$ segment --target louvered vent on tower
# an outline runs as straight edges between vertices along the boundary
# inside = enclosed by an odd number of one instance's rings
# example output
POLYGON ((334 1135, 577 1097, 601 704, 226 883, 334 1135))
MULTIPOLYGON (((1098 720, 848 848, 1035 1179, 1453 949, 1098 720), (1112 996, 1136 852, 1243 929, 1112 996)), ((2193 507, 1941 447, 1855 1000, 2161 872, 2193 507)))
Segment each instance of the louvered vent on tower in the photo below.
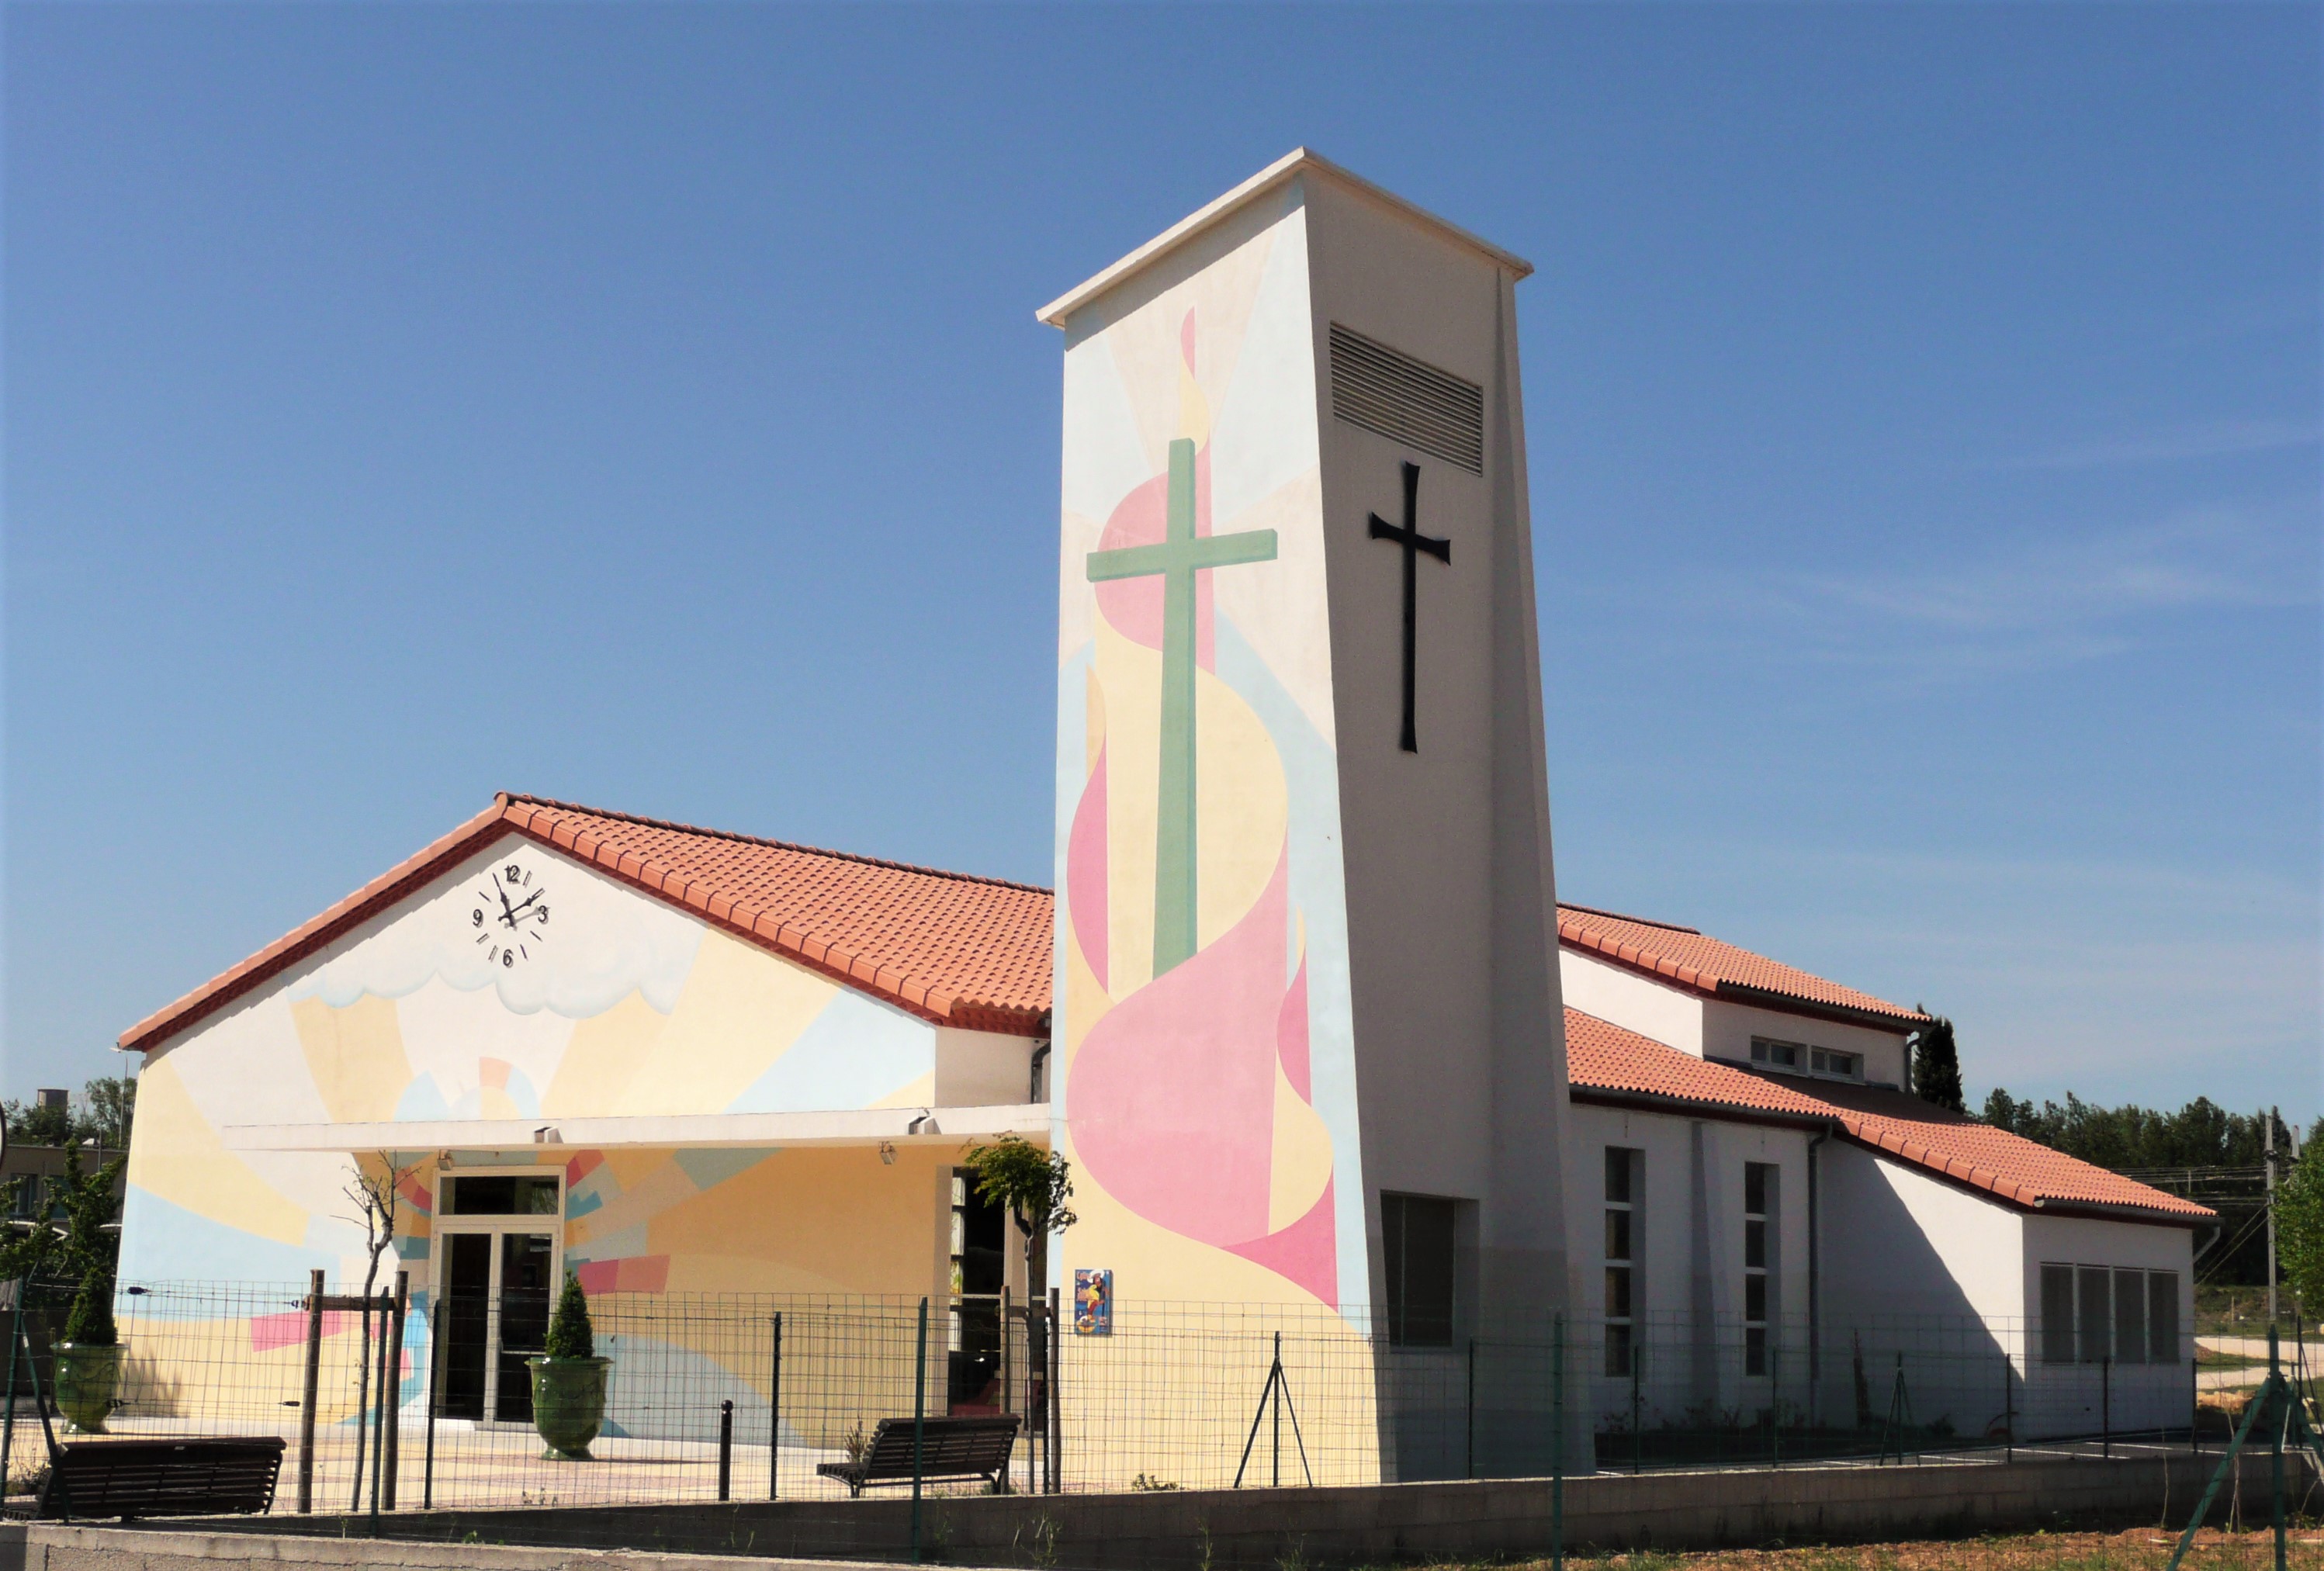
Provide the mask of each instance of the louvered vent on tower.
POLYGON ((1484 396, 1480 386, 1430 365, 1334 323, 1330 336, 1333 409, 1335 417, 1481 475, 1484 396))

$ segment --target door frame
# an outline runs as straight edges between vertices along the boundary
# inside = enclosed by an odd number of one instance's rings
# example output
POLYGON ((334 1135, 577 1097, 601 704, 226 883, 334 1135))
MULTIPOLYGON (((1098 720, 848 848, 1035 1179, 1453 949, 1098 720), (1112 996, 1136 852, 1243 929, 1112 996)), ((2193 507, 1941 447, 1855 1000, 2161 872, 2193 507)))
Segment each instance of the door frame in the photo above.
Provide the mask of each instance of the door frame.
MULTIPOLYGON (((550 1300, 551 1315, 562 1280, 565 1246, 566 1167, 531 1164, 492 1163, 438 1171, 438 1186, 440 1194, 444 1180, 474 1177, 555 1178, 558 1184, 558 1204, 551 1214, 438 1216, 431 1219, 430 1309, 441 1314, 449 1301, 447 1281, 449 1252, 439 1241, 456 1235, 548 1234, 551 1241, 550 1300)), ((475 1421, 480 1427, 522 1430, 530 1424, 496 1419, 500 1356, 502 1246, 495 1243, 490 1253, 487 1325, 482 1417, 475 1421)), ((437 1372, 431 1369, 429 1380, 441 1401, 437 1372)))

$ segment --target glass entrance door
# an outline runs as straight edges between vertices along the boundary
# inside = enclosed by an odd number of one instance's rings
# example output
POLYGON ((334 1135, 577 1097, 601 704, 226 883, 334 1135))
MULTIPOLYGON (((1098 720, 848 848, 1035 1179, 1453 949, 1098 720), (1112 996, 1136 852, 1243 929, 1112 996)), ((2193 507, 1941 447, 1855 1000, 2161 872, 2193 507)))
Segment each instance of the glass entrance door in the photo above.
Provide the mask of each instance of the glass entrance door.
POLYGON ((528 1359, 542 1353, 550 1316, 557 1241, 553 1235, 535 1231, 453 1231, 443 1237, 444 1373, 439 1410, 447 1418, 529 1423, 532 1418, 528 1359))
POLYGON ((558 1278, 561 1185, 557 1175, 475 1173, 445 1178, 441 1190, 442 1213, 437 1225, 438 1290, 444 1317, 439 1411, 445 1418, 529 1425, 532 1417, 529 1358, 542 1354, 558 1278))

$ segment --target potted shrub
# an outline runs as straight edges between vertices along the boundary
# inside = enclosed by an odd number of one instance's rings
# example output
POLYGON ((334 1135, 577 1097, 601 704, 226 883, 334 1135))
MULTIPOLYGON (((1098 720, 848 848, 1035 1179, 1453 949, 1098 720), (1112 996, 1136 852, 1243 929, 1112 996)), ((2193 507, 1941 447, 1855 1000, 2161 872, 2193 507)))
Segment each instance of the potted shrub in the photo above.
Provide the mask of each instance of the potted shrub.
POLYGON ((576 1276, 568 1274, 545 1339, 544 1355, 528 1359, 531 1375, 532 1410, 535 1429, 549 1447, 546 1456, 591 1461, 590 1445, 599 1433, 604 1419, 610 1359, 596 1356, 586 1300, 576 1276))
POLYGON ((104 1433, 106 1419, 112 1410, 123 1355, 112 1311, 113 1283, 109 1273, 92 1272, 85 1277, 69 1312, 64 1339, 57 1346, 54 1364, 57 1406, 81 1433, 104 1433))

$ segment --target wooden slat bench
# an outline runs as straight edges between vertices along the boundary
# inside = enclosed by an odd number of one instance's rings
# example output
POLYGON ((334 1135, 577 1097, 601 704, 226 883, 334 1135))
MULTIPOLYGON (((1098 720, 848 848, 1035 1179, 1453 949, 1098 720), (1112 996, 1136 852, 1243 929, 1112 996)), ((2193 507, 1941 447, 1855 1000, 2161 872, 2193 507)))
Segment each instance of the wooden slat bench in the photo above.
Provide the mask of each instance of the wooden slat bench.
MULTIPOLYGON (((1000 1416, 930 1418, 921 1420, 919 1477, 923 1483, 997 1480, 1006 1470, 1020 1421, 1015 1414, 1000 1416)), ((881 1419, 859 1462, 822 1464, 816 1473, 846 1483, 853 1497, 867 1486, 911 1484, 915 1472, 915 1420, 908 1419, 881 1419)))
POLYGON ((285 1448, 281 1438, 72 1440, 55 1447, 49 1473, 36 1499, 7 1502, 5 1516, 50 1520, 169 1517, 264 1513, 272 1504, 285 1448))

